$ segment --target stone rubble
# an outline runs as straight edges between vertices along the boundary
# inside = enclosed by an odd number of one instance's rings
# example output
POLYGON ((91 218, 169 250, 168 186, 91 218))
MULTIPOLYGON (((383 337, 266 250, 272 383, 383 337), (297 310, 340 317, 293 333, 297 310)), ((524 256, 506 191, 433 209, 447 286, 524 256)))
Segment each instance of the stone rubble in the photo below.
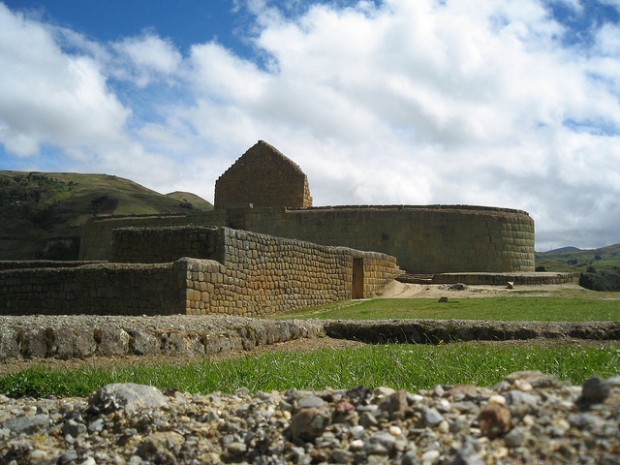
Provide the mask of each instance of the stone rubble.
POLYGON ((346 390, 266 392, 251 393, 242 387, 233 394, 216 393, 201 395, 177 392, 163 393, 153 387, 130 384, 107 385, 89 398, 40 399, 0 397, 0 464, 121 465, 163 464, 327 464, 478 465, 575 464, 610 465, 620 463, 620 375, 605 380, 595 377, 586 380, 583 386, 575 386, 539 372, 519 372, 511 375, 492 389, 470 385, 440 386, 416 393, 383 388, 372 390, 362 387, 346 390))

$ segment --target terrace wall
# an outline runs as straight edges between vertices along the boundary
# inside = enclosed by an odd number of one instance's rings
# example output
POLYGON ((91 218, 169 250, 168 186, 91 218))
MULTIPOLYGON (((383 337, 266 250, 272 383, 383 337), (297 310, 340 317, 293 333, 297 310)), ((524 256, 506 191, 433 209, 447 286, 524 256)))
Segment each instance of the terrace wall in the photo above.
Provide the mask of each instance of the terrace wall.
POLYGON ((357 297, 371 297, 400 273, 395 258, 379 253, 359 251, 341 247, 331 247, 226 228, 175 227, 143 230, 131 228, 115 231, 114 251, 118 260, 135 262, 101 264, 70 268, 26 269, 0 271, 0 314, 97 314, 118 315, 221 314, 244 316, 260 316, 357 297), (355 278, 363 285, 355 296, 353 292, 354 260, 362 264, 355 278), (176 261, 170 263, 153 263, 163 258, 176 261), (201 258, 186 258, 193 253, 203 253, 201 258), (131 256, 122 256, 124 250, 131 256), (220 261, 208 258, 217 257, 220 261))

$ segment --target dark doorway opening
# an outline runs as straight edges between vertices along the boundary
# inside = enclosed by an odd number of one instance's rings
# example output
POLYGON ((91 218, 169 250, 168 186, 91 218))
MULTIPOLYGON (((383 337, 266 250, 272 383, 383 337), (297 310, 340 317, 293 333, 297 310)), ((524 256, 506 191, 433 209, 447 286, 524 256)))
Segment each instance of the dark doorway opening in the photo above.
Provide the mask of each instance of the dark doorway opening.
POLYGON ((352 291, 352 299, 359 299, 364 298, 364 260, 361 258, 354 258, 353 261, 352 291))

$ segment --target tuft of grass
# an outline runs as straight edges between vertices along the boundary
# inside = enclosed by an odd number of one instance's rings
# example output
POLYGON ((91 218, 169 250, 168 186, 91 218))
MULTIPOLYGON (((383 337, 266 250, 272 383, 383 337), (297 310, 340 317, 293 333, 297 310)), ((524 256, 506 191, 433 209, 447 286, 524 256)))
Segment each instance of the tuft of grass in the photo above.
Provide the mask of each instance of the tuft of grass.
POLYGON ((574 298, 561 298, 544 296, 523 298, 507 297, 471 298, 451 298, 448 302, 440 303, 435 299, 420 298, 416 299, 380 299, 340 302, 323 306, 298 310, 274 317, 281 319, 307 319, 311 318, 326 319, 366 320, 371 319, 447 319, 509 321, 540 321, 544 322, 561 321, 620 321, 620 300, 597 300, 574 298))
POLYGON ((0 377, 0 393, 13 397, 26 396, 40 397, 51 396, 85 396, 107 384, 130 382, 153 385, 163 390, 174 389, 195 393, 231 392, 240 387, 248 387, 252 392, 261 391, 297 389, 350 388, 361 385, 372 388, 386 386, 413 391, 430 388, 437 384, 449 385, 471 383, 483 386, 492 386, 514 371, 539 370, 579 384, 594 373, 607 378, 620 372, 620 343, 611 343, 593 347, 566 346, 560 347, 510 346, 496 346, 487 344, 455 343, 437 346, 419 345, 387 345, 335 350, 323 349, 308 353, 272 353, 213 363, 209 361, 184 365, 129 365, 106 369, 90 366, 79 369, 50 369, 40 366, 0 377))

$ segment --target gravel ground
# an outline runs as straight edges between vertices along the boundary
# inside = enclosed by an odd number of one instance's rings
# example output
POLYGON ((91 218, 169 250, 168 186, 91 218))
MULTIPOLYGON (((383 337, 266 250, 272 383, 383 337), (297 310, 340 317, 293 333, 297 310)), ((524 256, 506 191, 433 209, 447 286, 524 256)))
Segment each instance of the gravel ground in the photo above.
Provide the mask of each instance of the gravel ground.
POLYGON ((214 464, 221 463, 286 464, 336 463, 369 464, 390 463, 406 465, 575 464, 611 465, 620 463, 620 376, 608 379, 590 378, 581 386, 573 386, 536 371, 512 374, 492 389, 469 385, 437 386, 432 390, 412 393, 384 388, 371 391, 362 387, 349 390, 301 391, 250 393, 243 387, 231 395, 217 393, 202 395, 174 392, 163 393, 152 387, 130 384, 107 385, 89 398, 41 399, 12 399, 0 396, 0 464, 214 464))

